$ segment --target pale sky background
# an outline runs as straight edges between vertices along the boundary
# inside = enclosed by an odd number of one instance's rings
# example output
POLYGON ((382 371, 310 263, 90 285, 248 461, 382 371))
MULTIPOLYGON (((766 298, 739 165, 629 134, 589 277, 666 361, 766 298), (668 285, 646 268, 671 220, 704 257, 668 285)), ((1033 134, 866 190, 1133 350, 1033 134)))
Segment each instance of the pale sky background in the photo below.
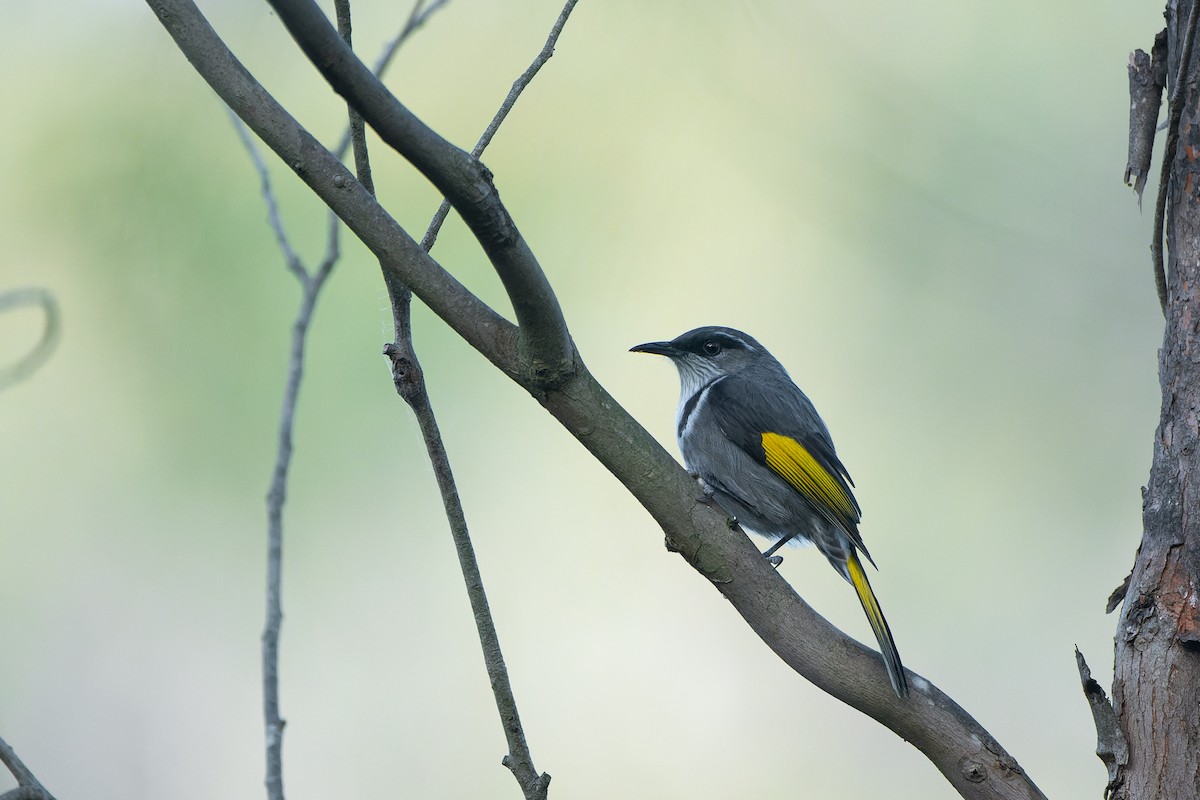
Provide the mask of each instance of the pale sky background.
MULTIPOLYGON (((858 486, 864 537, 882 571, 872 578, 906 664, 938 684, 992 731, 1051 798, 1096 798, 1105 781, 1072 653, 1077 644, 1108 685, 1115 622, 1103 605, 1132 564, 1158 406, 1156 352, 1163 330, 1148 261, 1153 183, 1143 212, 1124 185, 1128 51, 1151 45, 1162 4, 1006 2, 821 3, 762 0, 710 3, 581 0, 556 51, 485 157, 505 201, 555 286, 582 355, 599 379, 672 451, 677 381, 668 365, 626 350, 706 323, 741 327, 769 346, 818 405, 858 486)), ((263 620, 266 495, 296 287, 274 245, 251 166, 219 104, 140 1, 8 2, 0 29, 0 289, 40 284, 57 294, 64 318, 60 348, 44 370, 0 396, 0 732, 61 800, 262 798, 259 638, 263 620)), ((665 548, 646 512, 533 402, 422 309, 415 334, 459 482, 536 765, 552 774, 551 798, 949 798, 955 794, 920 754, 880 726, 824 696, 781 664, 708 584, 665 548)), ((391 333, 378 267, 352 238, 318 308, 300 409, 286 532, 282 689, 288 797, 517 798, 464 593, 416 426, 393 390, 380 349, 391 333)), ((468 148, 546 37, 558 0, 454 0, 404 50, 388 79, 396 94, 439 132, 468 148)), ((341 134, 344 108, 302 58, 265 2, 204 2, 201 6, 253 72, 325 142, 341 134)), ((813 551, 791 551, 781 570, 815 607, 858 639, 871 636, 852 592, 813 551)), ((419 235, 438 201, 428 184, 375 143, 378 192, 403 226, 419 235)), ((289 171, 271 161, 288 227, 310 263, 319 256, 326 218, 289 171)), ((497 278, 455 221, 434 253, 465 284, 508 313, 497 278)), ((407 3, 356 2, 355 44, 372 58, 408 12, 407 3)), ((0 362, 15 359, 37 335, 37 314, 0 315, 0 362)))

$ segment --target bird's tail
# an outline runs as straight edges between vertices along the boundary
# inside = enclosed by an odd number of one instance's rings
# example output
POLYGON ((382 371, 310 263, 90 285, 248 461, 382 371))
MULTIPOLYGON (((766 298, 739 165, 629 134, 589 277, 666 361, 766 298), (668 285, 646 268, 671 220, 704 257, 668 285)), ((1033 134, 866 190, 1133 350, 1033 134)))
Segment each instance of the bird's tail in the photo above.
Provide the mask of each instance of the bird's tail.
POLYGON ((897 695, 901 698, 907 698, 909 691, 907 677, 888 625, 867 578, 865 571, 856 553, 852 548, 845 563, 847 576, 855 590, 879 645, 890 681, 897 695))

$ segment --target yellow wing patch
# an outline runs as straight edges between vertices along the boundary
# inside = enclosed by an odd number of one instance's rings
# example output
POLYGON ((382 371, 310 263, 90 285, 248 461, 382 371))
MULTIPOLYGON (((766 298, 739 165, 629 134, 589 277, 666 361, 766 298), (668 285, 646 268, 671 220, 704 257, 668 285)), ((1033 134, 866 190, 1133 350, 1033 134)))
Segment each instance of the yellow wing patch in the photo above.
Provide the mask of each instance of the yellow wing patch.
POLYGON ((853 522, 857 520, 857 512, 852 498, 835 476, 830 474, 809 452, 804 446, 794 439, 783 435, 768 432, 761 435, 761 441, 768 467, 785 479, 821 510, 831 512, 839 518, 853 522))

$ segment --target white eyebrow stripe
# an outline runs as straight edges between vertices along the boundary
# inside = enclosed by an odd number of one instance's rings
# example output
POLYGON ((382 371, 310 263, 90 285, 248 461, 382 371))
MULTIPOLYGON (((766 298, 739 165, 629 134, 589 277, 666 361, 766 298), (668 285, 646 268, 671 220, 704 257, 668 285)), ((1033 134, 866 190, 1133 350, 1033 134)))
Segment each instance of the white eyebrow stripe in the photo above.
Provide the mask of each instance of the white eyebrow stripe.
POLYGON ((712 336, 715 338, 738 343, 743 349, 754 351, 756 349, 749 343, 737 336, 723 332, 717 332, 712 336))

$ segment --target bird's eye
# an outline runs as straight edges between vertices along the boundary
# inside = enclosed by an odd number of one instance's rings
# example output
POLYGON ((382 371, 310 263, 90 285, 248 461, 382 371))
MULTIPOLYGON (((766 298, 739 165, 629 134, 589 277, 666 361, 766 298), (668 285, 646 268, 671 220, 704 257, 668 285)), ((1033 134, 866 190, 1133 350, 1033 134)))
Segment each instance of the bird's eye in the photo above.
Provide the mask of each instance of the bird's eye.
POLYGON ((702 347, 703 351, 706 355, 713 356, 717 355, 721 350, 721 346, 718 342, 710 340, 704 343, 702 347))

